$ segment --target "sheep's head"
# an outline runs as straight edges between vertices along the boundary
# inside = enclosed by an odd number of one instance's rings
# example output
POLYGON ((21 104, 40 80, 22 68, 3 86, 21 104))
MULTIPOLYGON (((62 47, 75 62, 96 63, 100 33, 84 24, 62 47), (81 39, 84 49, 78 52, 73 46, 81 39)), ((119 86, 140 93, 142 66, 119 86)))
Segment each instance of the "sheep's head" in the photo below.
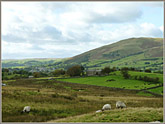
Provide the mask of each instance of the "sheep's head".
POLYGON ((25 113, 26 111, 27 110, 22 110, 21 113, 25 113))

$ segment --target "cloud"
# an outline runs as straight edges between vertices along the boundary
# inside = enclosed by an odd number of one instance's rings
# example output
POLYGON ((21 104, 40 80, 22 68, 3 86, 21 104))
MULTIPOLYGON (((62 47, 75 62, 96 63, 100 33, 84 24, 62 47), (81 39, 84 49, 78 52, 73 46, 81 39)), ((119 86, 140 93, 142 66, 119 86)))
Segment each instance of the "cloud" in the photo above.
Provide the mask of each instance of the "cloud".
POLYGON ((160 26, 159 28, 163 33, 164 31, 164 26, 160 26))
POLYGON ((154 24, 148 23, 144 23, 140 25, 142 30, 141 31, 143 35, 146 35, 154 37, 162 37, 163 33, 161 29, 160 28, 155 26, 154 24))
POLYGON ((17 36, 12 34, 8 34, 6 35, 2 35, 2 40, 4 40, 8 42, 14 42, 16 43, 19 42, 17 43, 25 41, 25 39, 19 36, 17 36))
POLYGON ((145 2, 139 3, 140 5, 152 7, 162 7, 163 9, 164 4, 163 6, 163 1, 158 1, 160 2, 153 1, 155 2, 145 2))
POLYGON ((57 57, 67 57, 82 53, 82 52, 108 44, 127 38, 134 37, 163 37, 163 26, 158 27, 154 24, 147 21, 143 22, 143 11, 142 7, 162 7, 162 3, 160 2, 156 5, 150 2, 87 2, 21 2, 2 2, 2 48, 3 58, 13 57, 19 56, 19 58, 24 57, 57 57))
POLYGON ((49 43, 54 42, 57 40, 58 40, 58 41, 62 39, 62 35, 61 31, 60 31, 54 27, 52 26, 45 26, 47 27, 43 27, 43 29, 37 31, 33 31, 29 33, 27 34, 29 34, 27 38, 28 39, 29 37, 29 41, 31 41, 37 43, 44 43, 46 40, 46 44, 47 43, 51 42, 49 43))
MULTIPOLYGON (((11 54, 16 57, 21 53, 25 57, 27 58, 31 56, 32 54, 36 59, 36 57, 45 58, 49 56, 50 57, 58 58, 75 56, 76 55, 101 46, 115 42, 120 40, 125 39, 132 37, 144 37, 142 36, 151 37, 158 37, 162 35, 163 35, 163 33, 160 29, 160 28, 155 26, 155 25, 148 23, 142 23, 144 24, 136 25, 132 24, 126 25, 119 25, 120 28, 115 28, 112 30, 100 30, 100 26, 93 26, 88 33, 89 36, 85 36, 86 34, 78 39, 75 36, 75 40, 81 40, 81 42, 76 42, 71 40, 67 40, 66 43, 57 43, 51 42, 47 40, 38 41, 38 45, 31 42, 29 43, 18 43, 6 42, 4 40, 2 45, 3 56, 5 59, 5 55, 7 55, 11 54)), ((113 26, 107 25, 107 27, 109 27, 113 28, 113 26)), ((22 55, 21 56, 18 57, 22 57, 22 55)))

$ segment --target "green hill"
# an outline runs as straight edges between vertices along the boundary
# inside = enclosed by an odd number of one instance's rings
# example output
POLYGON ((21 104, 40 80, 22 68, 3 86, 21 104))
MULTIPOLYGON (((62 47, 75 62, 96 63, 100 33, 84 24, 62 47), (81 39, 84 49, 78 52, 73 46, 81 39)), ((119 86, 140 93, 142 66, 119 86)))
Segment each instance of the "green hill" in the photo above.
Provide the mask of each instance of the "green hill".
POLYGON ((55 62, 59 62, 60 60, 60 62, 64 59, 56 58, 58 59, 54 58, 35 58, 33 59, 16 59, 2 60, 2 67, 5 68, 23 68, 31 66, 44 66, 55 63, 55 62))
POLYGON ((62 68, 66 69, 73 65, 78 64, 82 64, 85 68, 92 69, 98 69, 102 68, 106 66, 116 67, 120 68, 121 67, 134 67, 140 69, 150 69, 154 71, 162 71, 163 69, 163 39, 161 38, 145 38, 141 37, 143 38, 133 38, 122 40, 118 42, 104 46, 88 51, 84 53, 70 58, 60 59, 36 59, 16 60, 6 60, 2 61, 2 67, 17 67, 38 66, 46 66, 58 68, 62 68))
POLYGON ((66 61, 64 62, 68 64, 71 63, 80 63, 84 65, 89 68, 98 68, 106 66, 126 67, 147 68, 149 68, 157 70, 162 70, 163 58, 163 39, 161 38, 132 38, 128 39, 122 40, 121 41, 108 45, 95 49, 73 57, 66 61))

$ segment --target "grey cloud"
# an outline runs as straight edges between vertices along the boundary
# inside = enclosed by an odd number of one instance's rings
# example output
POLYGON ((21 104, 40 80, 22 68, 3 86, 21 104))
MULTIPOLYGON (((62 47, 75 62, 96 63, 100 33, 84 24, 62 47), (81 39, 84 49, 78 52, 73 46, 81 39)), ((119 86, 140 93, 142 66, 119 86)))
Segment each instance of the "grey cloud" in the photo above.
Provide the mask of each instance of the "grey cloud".
POLYGON ((80 31, 78 32, 68 32, 68 36, 69 35, 74 39, 65 39, 65 42, 73 43, 82 42, 92 42, 92 40, 93 40, 91 35, 90 32, 86 31, 81 31, 83 32, 80 31))
POLYGON ((150 30, 148 33, 148 35, 156 37, 163 37, 163 32, 162 31, 158 29, 153 29, 155 30, 150 30))
POLYGON ((48 57, 44 56, 44 51, 42 55, 42 53, 39 54, 33 53, 33 57, 31 53, 29 54, 25 53, 21 54, 23 53, 9 53, 11 54, 7 53, 3 53, 2 56, 3 59, 12 59, 10 58, 14 59, 18 59, 29 58, 45 58, 43 57, 47 58, 48 57))
POLYGON ((54 12, 63 12, 67 10, 65 9, 69 9, 69 6, 73 3, 69 2, 52 2, 54 3, 50 2, 43 2, 45 3, 41 2, 40 4, 42 7, 46 9, 46 8, 54 12))
POLYGON ((76 55, 79 53, 75 50, 71 49, 72 50, 67 51, 69 50, 57 50, 51 51, 51 53, 47 51, 43 51, 39 53, 34 52, 32 53, 20 53, 22 52, 16 53, 8 53, 6 52, 2 54, 2 58, 5 59, 12 59, 10 58, 14 59, 18 59, 29 58, 62 58, 71 57, 76 55))
POLYGON ((130 22, 135 21, 139 18, 141 17, 142 13, 140 10, 131 11, 127 10, 128 11, 123 10, 119 10, 114 13, 111 13, 104 15, 97 13, 90 13, 90 18, 88 20, 89 22, 94 23, 119 23, 130 22))
POLYGON ((47 26, 44 28, 42 33, 45 34, 47 35, 45 36, 48 36, 52 38, 57 38, 61 37, 62 34, 61 31, 60 31, 55 28, 51 26, 47 26))
POLYGON ((7 42, 17 43, 26 41, 27 40, 23 38, 23 37, 12 34, 8 34, 6 35, 2 35, 2 40, 6 41, 7 42))
POLYGON ((42 48, 38 45, 34 45, 29 49, 40 51, 45 49, 42 48))
POLYGON ((38 31, 34 32, 28 32, 30 33, 30 37, 34 38, 35 39, 52 38, 50 39, 53 39, 60 38, 62 34, 61 32, 54 27, 50 26, 47 26, 42 29, 38 31))
POLYGON ((142 6, 146 6, 157 7, 163 7, 163 1, 157 1, 159 2, 153 1, 155 2, 142 2, 138 3, 142 6))
MULTIPOLYGON (((108 3, 104 6, 108 6, 109 5, 110 7, 114 5, 117 9, 112 13, 108 13, 105 15, 103 15, 99 13, 93 11, 93 10, 89 8, 87 8, 91 6, 96 7, 98 3, 84 2, 65 2, 53 2, 55 3, 45 2, 47 3, 42 4, 44 3, 41 4, 44 9, 49 8, 49 10, 53 13, 55 12, 57 15, 61 13, 71 12, 78 11, 86 12, 86 14, 88 17, 84 20, 90 23, 116 23, 129 22, 134 21, 140 17, 141 17, 142 13, 140 9, 141 8, 136 5, 141 5, 142 3, 135 5, 137 4, 133 4, 130 2, 124 4, 120 3, 116 4, 115 2, 109 3, 111 2, 106 2, 108 3)), ((102 4, 104 3, 99 3, 102 4)), ((111 11, 110 9, 109 11, 111 11)), ((159 3, 158 4, 159 6, 159 3)))
MULTIPOLYGON (((37 57, 41 58, 52 57, 64 57, 73 56, 79 52, 73 49, 75 48, 70 48, 70 50, 54 50, 53 48, 48 52, 44 46, 46 44, 52 44, 52 46, 63 45, 65 44, 67 48, 67 44, 72 45, 77 45, 82 44, 87 50, 91 46, 93 47, 94 45, 90 45, 91 42, 95 43, 100 42, 103 44, 113 41, 118 41, 115 39, 122 39, 128 35, 125 30, 126 28, 121 29, 121 26, 116 27, 111 29, 105 29, 110 31, 104 32, 108 34, 106 35, 110 35, 108 41, 102 40, 102 34, 98 35, 100 30, 105 30, 100 27, 113 23, 113 25, 119 25, 125 23, 127 23, 138 20, 143 14, 141 8, 131 4, 129 5, 122 5, 122 3, 113 10, 112 14, 108 8, 109 13, 104 12, 105 16, 97 11, 93 10, 95 6, 91 3, 86 6, 87 4, 83 3, 79 4, 79 2, 53 2, 55 3, 49 2, 49 3, 45 2, 41 4, 43 8, 39 12, 43 13, 44 16, 40 15, 38 19, 43 21, 36 23, 29 23, 23 22, 22 18, 15 18, 15 20, 18 24, 19 28, 15 29, 11 29, 11 33, 6 35, 2 35, 2 40, 15 43, 21 42, 28 42, 33 46, 28 48, 30 52, 35 51, 32 53, 19 53, 7 54, 7 50, 3 55, 3 58, 7 57, 12 58, 22 58, 37 57), (47 20, 47 15, 54 16, 62 14, 60 13, 75 12, 73 11, 81 12, 87 15, 79 19, 78 21, 84 21, 90 26, 83 28, 78 28, 74 25, 72 29, 73 24, 67 23, 62 27, 61 23, 55 23, 60 21, 60 15, 54 23, 53 17, 49 23, 49 17, 47 20), (71 28, 63 31, 65 32, 60 31, 57 27, 63 28, 71 28), (92 28, 92 25, 96 25, 101 28, 92 28), (63 33, 65 33, 69 36, 63 36, 63 33), (119 29, 118 32, 114 30, 119 29), (84 41, 86 45, 83 45, 84 41), (112 31, 114 33, 114 37, 113 35, 112 31), (91 5, 91 9, 89 8, 91 5), (34 27, 36 30, 34 31, 34 27), (93 5, 93 9, 92 6, 93 5)), ((132 33, 130 37, 133 35, 137 36, 138 34, 144 36, 149 36, 162 37, 163 33, 158 29, 144 31, 135 29, 138 32, 132 33)), ((154 6, 161 6, 158 4, 154 6)), ((143 6, 147 6, 147 3, 143 6)), ((67 20, 62 20, 64 22, 67 20)))
POLYGON ((13 34, 2 35, 2 40, 6 41, 7 42, 17 43, 28 42, 35 44, 36 43, 42 43, 40 44, 46 43, 60 41, 58 40, 62 39, 62 35, 61 31, 60 31, 54 27, 50 26, 46 26, 42 29, 38 31, 34 32, 33 30, 32 32, 32 29, 26 26, 24 26, 20 28, 22 30, 14 30, 16 31, 11 33, 13 34), (51 39, 49 40, 44 40, 46 39, 51 39), (22 35, 23 33, 24 37, 22 35), (19 36, 17 35, 20 34, 19 36))

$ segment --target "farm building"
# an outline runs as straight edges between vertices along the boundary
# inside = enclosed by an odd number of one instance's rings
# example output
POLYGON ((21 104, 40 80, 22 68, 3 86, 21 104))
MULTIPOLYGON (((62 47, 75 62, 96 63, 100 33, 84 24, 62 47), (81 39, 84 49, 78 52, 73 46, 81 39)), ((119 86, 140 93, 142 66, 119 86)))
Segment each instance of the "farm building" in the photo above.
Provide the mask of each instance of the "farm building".
POLYGON ((88 75, 86 76, 90 76, 101 75, 101 70, 87 70, 86 74, 88 75))

